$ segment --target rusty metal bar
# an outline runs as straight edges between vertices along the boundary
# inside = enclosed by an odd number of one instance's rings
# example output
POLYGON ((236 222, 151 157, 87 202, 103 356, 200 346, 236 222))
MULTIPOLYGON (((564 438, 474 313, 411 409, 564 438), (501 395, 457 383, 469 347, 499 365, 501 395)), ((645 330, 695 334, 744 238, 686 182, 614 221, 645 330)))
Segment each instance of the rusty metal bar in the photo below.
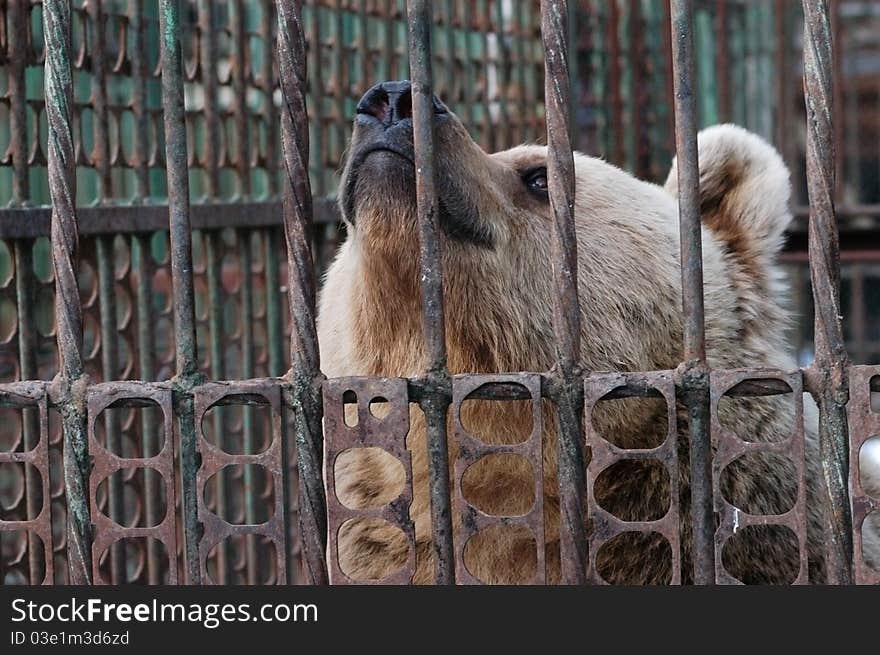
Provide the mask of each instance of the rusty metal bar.
POLYGON ((671 17, 675 104, 675 129, 678 170, 681 264, 683 311, 683 362, 678 371, 683 385, 683 399, 687 406, 690 441, 691 511, 692 515, 694 582, 704 585, 714 583, 714 528, 712 481, 712 454, 709 427, 709 373, 706 361, 700 204, 699 197, 699 170, 696 133, 697 129, 695 85, 695 58, 693 32, 693 0, 672 0, 671 17))
POLYGON ((315 325, 315 279, 309 242, 312 217, 312 202, 308 172, 309 150, 306 99, 306 59, 301 0, 275 0, 278 19, 278 61, 282 98, 281 127, 283 155, 286 178, 284 185, 283 216, 288 262, 288 292, 292 323, 291 336, 291 368, 288 374, 296 413, 296 452, 299 471, 300 524, 307 581, 317 584, 327 584, 326 550, 327 542, 326 502, 323 486, 322 463, 323 446, 321 385, 323 381, 315 325))
POLYGON ((621 69, 620 34, 620 12, 618 0, 610 0, 608 4, 608 24, 606 34, 606 49, 608 60, 608 67, 607 72, 608 80, 607 87, 609 96, 608 101, 611 114, 610 129, 611 148, 608 157, 611 162, 619 166, 624 165, 625 159, 623 116, 623 102, 621 84, 622 73, 621 69))
POLYGON ((717 0, 716 4, 715 27, 716 67, 718 115, 719 122, 726 123, 731 120, 730 65, 730 57, 728 35, 728 0, 717 0))
MULTIPOLYGON (((832 83, 831 87, 830 108, 832 120, 831 127, 835 145, 844 143, 846 130, 844 104, 844 89, 843 60, 844 45, 843 34, 843 21, 841 13, 841 0, 826 0, 829 7, 831 32, 830 37, 831 74, 836 83, 832 83)), ((833 202, 842 201, 844 196, 845 163, 845 157, 836 157, 834 164, 833 197, 833 202)), ((805 33, 806 31, 806 13, 805 9, 805 33)))
POLYGON ((147 143, 146 138, 149 120, 146 110, 146 90, 145 33, 143 15, 143 0, 129 0, 129 9, 128 13, 129 27, 132 37, 131 42, 130 59, 132 82, 131 106, 134 119, 134 128, 132 132, 133 165, 136 181, 135 196, 139 201, 149 197, 149 180, 147 143))
POLYGON ((89 381, 83 369, 82 334, 82 313, 76 276, 76 266, 78 251, 78 228, 74 204, 75 188, 74 144, 71 127, 73 100, 71 64, 71 7, 67 0, 47 0, 43 5, 43 26, 46 45, 45 74, 46 116, 49 130, 48 147, 48 174, 52 208, 51 235, 53 265, 56 283, 55 310, 60 372, 56 382, 65 399, 60 408, 64 438, 64 476, 67 500, 67 536, 69 579, 72 584, 90 584, 92 580, 91 527, 87 492, 90 467, 86 434, 85 389, 89 381))
MULTIPOLYGON (((91 206, 79 208, 78 215, 80 234, 87 235, 160 231, 168 228, 168 206, 163 204, 136 204, 113 206, 91 206)), ((245 202, 235 202, 197 203, 190 206, 190 222, 193 229, 214 230, 226 227, 260 227, 277 226, 281 224, 281 203, 276 201, 245 202)), ((50 234, 51 207, 9 208, 0 208, 0 239, 28 239, 50 234)), ((314 203, 314 221, 321 223, 337 223, 341 217, 335 198, 317 198, 314 203)))
MULTIPOLYGON (((223 306, 220 287, 222 253, 221 249, 222 241, 217 231, 210 231, 203 234, 207 283, 207 305, 210 363, 210 375, 213 380, 225 379, 225 360, 223 352, 224 337, 223 330, 223 306)), ((224 540, 216 545, 216 583, 227 584, 232 568, 229 563, 229 542, 224 540)), ((228 497, 227 484, 228 476, 219 475, 214 478, 215 492, 214 509, 217 516, 227 517, 228 497)), ((226 412, 225 408, 219 407, 211 411, 215 443, 222 451, 226 443, 224 419, 226 412)))
POLYGON ((787 110, 788 106, 788 81, 786 73, 788 62, 787 40, 788 36, 787 15, 787 0, 775 0, 773 9, 775 25, 776 53, 775 67, 777 72, 776 89, 775 136, 776 146, 784 160, 788 162, 787 149, 787 133, 786 126, 788 122, 787 110))
POLYGON ((217 59, 216 34, 214 28, 216 3, 212 0, 200 0, 198 7, 198 38, 200 59, 199 63, 204 101, 203 111, 205 126, 205 138, 202 165, 205 172, 205 195, 210 199, 216 199, 219 194, 219 159, 220 155, 219 134, 219 104, 217 100, 217 59))
POLYGON ((510 22, 505 18, 503 3, 498 0, 493 0, 495 27, 494 31, 498 50, 498 80, 499 126, 502 137, 500 142, 501 148, 509 148, 516 145, 512 136, 513 132, 510 112, 508 105, 511 83, 511 59, 510 44, 507 37, 510 33, 510 22))
MULTIPOLYGON (((27 205, 30 196, 27 155, 27 103, 25 73, 28 57, 28 2, 24 0, 13 0, 8 7, 7 55, 7 90, 10 103, 10 139, 9 150, 12 166, 12 203, 17 206, 27 205)), ((36 337, 33 321, 34 295, 34 275, 32 265, 32 240, 18 240, 13 243, 13 251, 18 321, 19 379, 24 380, 37 378, 36 337)), ((25 466, 24 470, 26 498, 26 515, 29 520, 36 519, 40 510, 38 481, 31 466, 25 466)), ((38 412, 23 410, 21 414, 24 451, 32 451, 39 440, 40 425, 38 412)), ((41 556, 36 538, 28 531, 29 584, 39 584, 37 573, 41 556)))
POLYGON ((239 198, 248 198, 251 193, 251 171, 250 150, 251 144, 247 105, 248 63, 250 59, 246 26, 247 17, 245 3, 241 0, 236 0, 232 6, 233 11, 231 18, 233 40, 235 44, 235 53, 233 58, 232 85, 234 93, 234 112, 237 152, 235 161, 239 182, 239 198))
MULTIPOLYGON (((87 10, 92 26, 91 70, 92 74, 90 100, 94 113, 93 127, 94 145, 89 158, 92 166, 97 173, 99 204, 104 202, 112 195, 112 184, 108 130, 108 105, 106 81, 106 56, 103 3, 99 0, 87 4, 87 10)), ((118 362, 116 322, 115 283, 112 259, 112 236, 99 236, 96 241, 96 255, 98 266, 102 371, 104 381, 114 380, 118 373, 118 362)), ((120 476, 114 475, 108 479, 108 506, 110 518, 118 524, 123 524, 123 490, 120 476)), ((121 539, 110 546, 111 580, 114 584, 126 583, 125 544, 121 539)), ((119 425, 116 412, 108 411, 104 413, 106 446, 111 452, 119 452, 119 425)))
MULTIPOLYGON (((424 341, 427 357, 427 377, 440 381, 448 380, 446 353, 439 219, 434 173, 434 113, 431 50, 432 3, 428 0, 407 0, 407 11, 410 71, 412 82, 413 133, 416 177, 424 341)), ((438 394, 429 394, 419 403, 425 415, 429 463, 432 531, 436 584, 455 584, 455 575, 447 434, 447 411, 450 400, 438 394)))
MULTIPOLYGON (((240 327, 241 341, 241 377, 246 379, 254 376, 254 336, 253 321, 249 319, 254 313, 252 262, 252 254, 249 231, 242 230, 237 233, 238 239, 242 278, 240 282, 241 298, 240 312, 244 318, 240 327)), ((245 467, 243 473, 245 521, 249 524, 259 523, 256 516, 260 490, 256 488, 256 481, 253 467, 245 467)), ((245 543, 246 579, 248 585, 257 585, 259 580, 258 544, 255 534, 245 534, 244 538, 245 543)), ((242 453, 247 454, 257 454, 259 444, 255 444, 254 406, 242 406, 242 453)))
POLYGON ((198 466, 192 390, 201 380, 197 363, 193 278, 186 130, 184 108, 183 77, 180 36, 180 14, 177 0, 162 0, 160 7, 160 51, 162 71, 162 95, 164 114, 166 172, 168 187, 170 247, 176 364, 176 373, 174 378, 175 400, 179 424, 185 559, 188 581, 192 584, 201 584, 198 543, 199 537, 196 478, 198 466))
POLYGON ((27 111, 25 75, 28 59, 29 10, 30 0, 12 0, 8 6, 8 58, 4 65, 8 70, 7 92, 10 99, 10 139, 9 150, 12 160, 12 196, 17 205, 29 199, 28 167, 27 156, 28 151, 27 138, 27 111))
POLYGON ((563 581, 567 584, 582 584, 586 581, 587 549, 584 509, 585 479, 583 428, 583 388, 580 363, 581 345, 581 318, 578 293, 577 241, 574 216, 575 178, 574 163, 569 132, 570 86, 568 63, 568 0, 541 0, 541 30, 545 56, 545 97, 548 149, 547 163, 550 204, 554 215, 551 258, 554 286, 553 323, 557 358, 556 371, 562 391, 557 402, 559 432, 557 453, 559 472, 558 477, 560 500, 560 543, 563 581))
POLYGON ((630 120, 632 135, 632 170, 637 177, 644 179, 651 174, 651 154, 648 118, 649 91, 646 82, 648 76, 646 65, 648 60, 645 39, 646 24, 642 13, 641 0, 629 0, 628 33, 631 60, 630 69, 630 120))
POLYGON ((663 0, 662 33, 662 42, 663 58, 665 69, 665 98, 668 116, 667 127, 667 141, 666 146, 669 153, 675 153, 675 100, 672 41, 672 17, 671 0, 663 0))
POLYGON ((277 111, 274 101, 273 95, 276 88, 274 70, 275 53, 274 28, 276 19, 273 0, 263 0, 262 7, 262 18, 260 26, 260 32, 263 42, 262 61, 263 65, 259 77, 259 86, 264 95, 265 111, 266 144, 264 165, 267 171, 267 192, 270 197, 274 197, 278 188, 278 157, 276 140, 278 132, 277 121, 277 111))
POLYGON ((833 68, 832 37, 828 0, 803 0, 804 20, 804 89, 807 118, 807 184, 811 209, 809 225, 809 259, 815 311, 815 363, 807 372, 812 381, 820 415, 819 438, 823 475, 822 496, 827 512, 824 535, 826 578, 830 584, 849 584, 852 579, 852 540, 848 490, 848 436, 846 410, 848 398, 848 357, 843 336, 840 302, 839 239, 834 204, 836 153, 832 118, 833 106, 832 72, 833 68))
POLYGON ((473 12, 469 21, 480 35, 482 44, 482 59, 481 64, 483 68, 481 97, 482 103, 482 120, 485 137, 489 152, 496 152, 498 148, 498 137, 492 117, 492 97, 489 82, 489 71, 492 65, 489 49, 489 32, 492 28, 491 21, 489 0, 480 0, 478 7, 476 2, 472 2, 473 12))
MULTIPOLYGON (((154 347, 153 322, 154 318, 151 306, 151 287, 149 275, 148 260, 150 256, 149 241, 142 235, 133 235, 131 240, 132 256, 132 267, 135 277, 138 356, 138 365, 140 380, 154 380, 155 375, 153 367, 154 347)), ((155 470, 147 469, 144 474, 144 511, 146 519, 145 525, 157 526, 161 518, 161 503, 159 494, 162 482, 155 470)), ((156 434, 157 426, 153 415, 147 411, 141 413, 141 442, 142 454, 144 458, 159 454, 159 441, 156 434)), ((147 539, 145 547, 145 552, 148 585, 159 585, 162 580, 162 575, 159 542, 153 539, 147 539)), ((172 440, 172 434, 165 434, 164 439, 172 440)), ((166 503, 170 505, 170 500, 166 499, 166 503)))

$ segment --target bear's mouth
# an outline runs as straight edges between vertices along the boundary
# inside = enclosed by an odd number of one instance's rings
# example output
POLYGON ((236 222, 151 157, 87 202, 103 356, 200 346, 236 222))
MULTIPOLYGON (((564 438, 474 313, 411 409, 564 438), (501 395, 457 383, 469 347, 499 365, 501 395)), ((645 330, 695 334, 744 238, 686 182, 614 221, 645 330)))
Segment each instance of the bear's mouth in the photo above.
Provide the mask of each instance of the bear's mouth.
MULTIPOLYGON (((435 183, 437 191, 440 226, 446 236, 455 241, 490 249, 494 247, 493 235, 480 219, 479 210, 458 187, 455 179, 443 170, 441 158, 438 152, 435 168, 435 183)), ((406 185, 411 192, 413 212, 415 216, 415 171, 414 155, 411 136, 405 146, 398 142, 406 139, 391 139, 379 137, 371 143, 362 145, 351 153, 342 190, 341 204, 345 217, 352 226, 356 226, 357 201, 361 188, 358 184, 365 163, 370 156, 379 153, 386 153, 395 166, 406 166, 410 175, 401 175, 399 179, 402 186, 406 185)), ((389 174, 393 174, 392 166, 384 166, 389 174)), ((407 125, 408 130, 411 135, 411 125, 407 125)), ((397 126, 393 131, 398 131, 401 126, 397 126)), ((375 174, 374 168, 369 174, 375 174)))

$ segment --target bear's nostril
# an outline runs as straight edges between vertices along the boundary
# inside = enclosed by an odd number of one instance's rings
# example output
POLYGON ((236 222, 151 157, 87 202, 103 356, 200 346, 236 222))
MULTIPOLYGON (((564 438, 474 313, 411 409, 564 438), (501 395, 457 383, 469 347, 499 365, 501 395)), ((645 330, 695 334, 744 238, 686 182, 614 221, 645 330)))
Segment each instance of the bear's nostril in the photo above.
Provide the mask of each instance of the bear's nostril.
POLYGON ((384 124, 388 121, 390 110, 387 93, 381 88, 380 84, 370 89, 360 100, 357 107, 357 113, 360 114, 372 116, 384 124))
POLYGON ((390 101, 394 111, 392 122, 397 122, 412 117, 412 99, 410 86, 407 84, 405 89, 390 97, 390 101))

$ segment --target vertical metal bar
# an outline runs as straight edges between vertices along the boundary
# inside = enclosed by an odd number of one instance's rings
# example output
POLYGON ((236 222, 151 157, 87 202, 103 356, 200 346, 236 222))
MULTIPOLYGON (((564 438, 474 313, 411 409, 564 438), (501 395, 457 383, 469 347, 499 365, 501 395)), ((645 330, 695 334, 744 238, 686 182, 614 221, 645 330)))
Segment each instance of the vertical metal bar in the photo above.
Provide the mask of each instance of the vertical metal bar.
POLYGON ((854 356, 857 363, 865 362, 871 354, 868 349, 866 331, 867 325, 865 287, 865 265, 858 263, 850 265, 851 276, 850 303, 851 313, 849 317, 854 356))
POLYGON ((214 13, 216 4, 211 0, 200 0, 198 7, 198 26, 200 53, 201 82, 204 97, 203 110, 205 125, 204 159, 202 163, 205 173, 205 194, 209 200, 215 200, 219 194, 219 159, 220 155, 219 138, 219 104, 217 100, 217 55, 214 13))
POLYGON ((832 40, 828 0, 803 0, 804 20, 804 87, 807 118, 807 182, 810 205, 809 238, 809 254, 815 313, 815 361, 810 371, 811 386, 820 410, 819 438, 823 475, 822 493, 827 512, 824 535, 826 578, 830 584, 851 584, 852 541, 848 488, 848 435, 845 406, 848 399, 848 357, 843 337, 840 303, 839 239, 834 205, 835 169, 835 144, 832 117, 833 96, 832 81, 832 40))
MULTIPOLYGON (((152 292, 149 275, 148 260, 150 256, 149 238, 142 234, 134 234, 132 238, 132 263, 135 276, 139 375, 141 380, 153 380, 155 375, 153 366, 154 346, 152 325, 153 315, 151 306, 152 292)), ((144 511, 146 519, 145 525, 158 525, 162 509, 159 496, 162 481, 155 470, 147 468, 144 472, 144 511)), ((144 410, 141 415, 141 444, 143 457, 155 456, 159 451, 156 420, 151 412, 144 410)), ((161 583, 163 573, 161 565, 159 540, 149 539, 146 542, 146 564, 148 585, 157 585, 161 583)), ((169 506, 173 505, 172 499, 165 499, 169 506)), ((165 434, 164 439, 171 439, 173 435, 165 434)), ((139 183, 146 181, 146 175, 139 183)))
MULTIPOLYGON (((221 268, 221 237, 215 229, 204 233, 205 254, 207 285, 207 297, 210 367, 210 374, 213 380, 221 380, 225 378, 225 362, 223 350, 224 339, 223 330, 223 305, 220 288, 221 268)), ((232 571, 230 563, 230 540, 223 540, 216 547, 216 583, 227 584, 232 571)), ((218 474, 215 478, 215 509, 217 516, 228 517, 229 495, 227 484, 227 476, 218 474)), ((214 437, 217 447, 223 449, 226 443, 225 434, 225 419, 227 415, 227 407, 217 406, 210 411, 214 437)))
POLYGON ((509 109, 507 105, 511 83, 510 76, 511 72, 510 41, 511 34, 510 27, 510 21, 505 17, 503 3, 499 0, 491 0, 494 6, 495 38, 498 45, 498 84, 499 124, 501 135, 500 147, 509 148, 516 145, 513 140, 509 109))
MULTIPOLYGON (((112 254, 112 244, 109 236, 99 236, 96 240, 96 254, 98 267, 102 369, 104 381, 114 381, 118 369, 117 348, 118 335, 116 325, 115 285, 112 254)), ((108 482, 108 504, 109 516, 119 525, 123 525, 123 491, 121 475, 111 475, 108 482)), ((110 584, 122 584, 126 582, 125 545, 124 540, 118 540, 110 546, 110 584)), ((120 453, 120 428, 117 410, 109 408, 103 412, 105 428, 106 448, 111 452, 120 453)), ((96 112, 96 124, 101 122, 96 112)))
MULTIPOLYGON (((478 81, 475 71, 473 48, 473 39, 472 20, 469 11, 460 4, 453 7, 459 10, 459 26, 463 33, 464 46, 463 51, 463 67, 465 82, 465 92, 464 123, 476 133, 477 129, 476 115, 478 81)), ((480 144, 484 149, 488 147, 485 133, 480 133, 480 144)))
MULTIPOLYGON (((254 313, 252 267, 251 232, 247 230, 238 230, 238 241, 240 248, 242 278, 240 283, 241 293, 241 314, 244 319, 241 324, 241 378, 250 379, 254 374, 254 339, 253 320, 248 320, 254 313)), ((245 498, 244 517, 248 524, 256 524, 257 503, 262 490, 258 487, 254 466, 245 466, 243 473, 243 483, 245 498)), ((260 571, 257 544, 257 535, 247 534, 245 539, 246 580, 248 585, 257 585, 260 579, 260 571)), ((242 418, 243 454, 254 454, 258 452, 254 439, 254 407, 246 404, 242 409, 242 418)))
POLYGON ((630 95, 631 117, 630 121, 633 141, 633 165, 632 169, 637 176, 643 179, 650 175, 651 165, 651 154, 649 128, 647 123, 649 95, 646 79, 647 75, 645 68, 647 61, 645 42, 645 22, 642 15, 641 0, 630 0, 628 21, 631 58, 630 95))
MULTIPOLYGON (((832 83, 832 102, 831 106, 832 130, 836 147, 842 147, 847 126, 845 125, 844 96, 843 56, 844 48, 843 29, 843 22, 841 14, 841 0, 827 0, 830 6, 832 76, 838 83, 832 83)), ((833 202, 844 202, 844 182, 848 181, 845 176, 845 157, 837 156, 834 163, 835 174, 833 188, 833 202)))
MULTIPOLYGON (((278 186, 278 157, 276 140, 277 136, 277 112, 273 97, 276 86, 274 82, 274 37, 275 14, 273 0, 264 0, 260 31, 263 41, 263 51, 262 68, 260 76, 260 87, 263 92, 265 100, 266 141, 265 160, 267 171, 267 192, 270 197, 274 197, 278 186)), ((277 293, 273 293, 273 297, 277 298, 277 293)))
POLYGON ((728 34, 728 0, 716 0, 715 30, 716 56, 715 60, 716 68, 718 112, 719 122, 727 124, 731 119, 730 82, 730 64, 728 34))
POLYGON ((789 122, 787 113, 788 107, 788 77, 787 73, 788 59, 788 37, 786 0, 775 0, 774 5, 776 52, 776 94, 775 137, 776 145, 784 160, 788 162, 787 151, 787 135, 786 126, 789 122))
POLYGON ((73 91, 71 67, 71 8, 68 0, 46 0, 43 4, 43 25, 46 47, 44 82, 48 131, 48 176, 52 207, 51 229, 52 257, 56 283, 55 315, 61 374, 57 380, 64 438, 64 477, 67 500, 67 536, 69 579, 72 584, 90 584, 92 567, 91 546, 92 539, 88 496, 87 492, 90 468, 86 430, 85 390, 88 382, 83 370, 82 341, 82 313, 76 276, 78 241, 78 227, 74 204, 75 192, 74 147, 71 128, 73 109, 73 91))
POLYGON ((236 167, 239 180, 239 192, 242 197, 249 197, 251 192, 251 183, 250 140, 247 101, 247 73, 249 58, 249 51, 247 39, 245 3, 241 0, 236 0, 233 5, 234 11, 232 18, 233 32, 233 38, 235 45, 235 55, 233 59, 232 83, 234 95, 234 114, 237 150, 236 161, 236 167))
POLYGON ((609 64, 607 71, 608 76, 609 102, 611 114, 611 139, 612 147, 608 159, 616 165, 623 165, 625 158, 623 116, 624 109, 621 88, 621 65, 619 28, 620 16, 618 0, 609 0, 609 9, 608 26, 606 34, 606 50, 609 64))
POLYGON ((461 86, 461 81, 458 77, 456 37, 454 27, 454 9, 453 4, 450 0, 446 0, 443 4, 442 13, 442 17, 445 28, 444 33, 446 45, 446 64, 448 68, 447 77, 447 89, 445 101, 449 107, 454 107, 459 100, 457 91, 461 86))
POLYGON ((541 0, 541 29, 545 58, 545 94, 548 150, 547 161, 550 203, 553 211, 552 262, 554 285, 554 305, 553 318, 557 363, 557 373, 561 389, 557 403, 559 429, 557 454, 559 465, 560 521, 560 542, 563 582, 567 584, 582 584, 586 581, 587 547, 584 512, 585 482, 584 444, 582 433, 583 388, 580 363, 581 343, 581 317, 579 305, 577 243, 574 215, 575 173, 569 132, 570 86, 568 63, 568 0, 541 0))
POLYGON ((709 428, 709 381, 705 347, 701 225, 699 194, 699 170, 696 133, 695 60, 693 32, 693 0, 672 0, 671 17, 675 104, 675 129, 678 172, 682 290, 684 322, 684 357, 680 371, 685 405, 688 409, 690 440, 691 505, 693 533, 694 582, 702 585, 714 583, 714 519, 712 503, 712 455, 709 428))
MULTIPOLYGON (((274 197, 278 189, 278 159, 276 142, 277 136, 277 112, 274 102, 273 95, 276 88, 273 63, 275 59, 274 35, 275 15, 273 0, 265 0, 263 7, 263 15, 260 30, 264 41, 263 60, 260 83, 266 102, 266 141, 265 162, 268 180, 267 189, 269 197, 274 197)), ((280 308, 279 231, 275 228, 266 231, 265 254, 266 315, 268 348, 268 372, 271 377, 283 374, 283 324, 280 308)), ((316 43, 313 39, 313 50, 316 43)))
MULTIPOLYGON (((142 201, 149 196, 149 189, 147 139, 149 120, 146 110, 146 74, 145 55, 146 47, 144 35, 143 0, 130 0, 128 16, 129 20, 129 29, 132 34, 130 56, 132 79, 132 88, 131 105, 134 118, 134 128, 132 132, 132 142, 134 159, 133 164, 136 183, 136 198, 142 201)), ((154 543, 155 539, 148 542, 154 543)))
MULTIPOLYGON (((447 382, 446 352, 440 239, 434 171, 434 117, 431 42, 432 11, 430 0, 407 0, 407 13, 410 70, 412 81, 413 135, 414 140, 422 293, 423 329, 428 361, 427 379, 439 384, 447 382)), ((447 433, 448 398, 442 393, 428 393, 421 403, 426 420, 435 574, 436 584, 455 584, 455 573, 451 512, 447 433)))
POLYGON ((385 75, 386 79, 396 79, 394 64, 396 55, 395 39, 396 29, 396 22, 393 17, 396 0, 386 0, 383 11, 384 18, 383 20, 384 50, 383 54, 385 75))
POLYGON ((187 150, 180 36, 180 18, 178 0, 160 0, 160 31, 166 167, 168 192, 173 306, 176 359, 175 389, 180 438, 181 475, 183 500, 185 560, 189 583, 201 584, 198 547, 200 528, 197 515, 197 497, 196 476, 198 465, 193 400, 191 389, 200 382, 196 353, 196 340, 187 158, 187 150))
MULTIPOLYGON (((108 109, 107 105, 104 16, 101 0, 95 0, 87 5, 88 15, 92 25, 91 67, 92 71, 90 100, 94 113, 93 127, 94 143, 91 159, 92 166, 97 173, 99 202, 104 203, 111 195, 112 187, 108 131, 108 109)), ((102 369, 104 381, 114 380, 118 369, 116 321, 115 284, 112 260, 112 245, 110 236, 99 236, 96 240, 96 253, 98 265, 102 369)), ((120 475, 110 476, 108 484, 108 508, 111 519, 121 525, 123 521, 123 491, 120 475)), ((111 583, 118 584, 126 583, 125 544, 121 539, 110 546, 111 583)), ((106 447, 112 452, 119 452, 119 424, 115 410, 104 411, 106 447)))
MULTIPOLYGON (((275 197, 278 189, 277 112, 274 102, 275 81, 274 64, 276 51, 274 37, 275 7, 273 0, 264 0, 260 30, 263 41, 263 64, 259 83, 265 98, 266 143, 265 160, 268 181, 267 190, 269 197, 275 197)), ((273 228, 265 231, 264 246, 267 340, 268 358, 268 374, 273 377, 282 375, 284 370, 283 340, 284 330, 279 291, 281 290, 279 252, 280 254, 280 230, 273 228)), ((287 560, 288 583, 294 583, 298 576, 298 560, 294 558, 294 546, 297 542, 292 510, 285 523, 287 540, 286 556, 287 560)), ((290 449, 283 443, 285 471, 291 471, 294 464, 290 449)), ((289 478, 284 485, 285 492, 290 496, 291 484, 289 478)), ((312 50, 316 49, 320 43, 313 34, 312 41, 312 50)), ((288 496, 285 507, 294 505, 294 499, 288 496)), ((318 119, 316 133, 320 134, 322 127, 318 119)), ((317 14, 317 7, 312 7, 313 14, 317 14)))
POLYGON ((526 3, 518 2, 515 6, 514 11, 516 26, 515 34, 517 74, 517 91, 518 105, 517 109, 518 133, 518 143, 526 143, 530 137, 528 129, 528 116, 531 110, 526 98, 527 86, 527 69, 530 64, 527 60, 526 47, 528 32, 525 22, 524 7, 526 3))
MULTIPOLYGON (((143 0, 130 0, 128 18, 132 37, 130 55, 132 78, 132 98, 131 103, 135 126, 132 132, 136 198, 141 202, 149 197, 149 179, 147 141, 149 120, 146 109, 146 80, 144 24, 143 17, 143 0)), ((154 354, 153 327, 151 305, 152 291, 149 276, 148 262, 150 255, 149 238, 142 234, 133 234, 131 240, 132 258, 136 287, 138 357, 139 376, 143 380, 154 380, 153 358, 154 354)), ((144 473, 144 511, 148 525, 157 525, 160 519, 160 494, 161 484, 157 471, 146 469, 144 473)), ((159 452, 155 418, 151 412, 145 411, 141 414, 141 427, 142 453, 145 457, 154 455, 159 452)), ((159 540, 149 539, 145 542, 148 585, 159 585, 162 580, 159 540)), ((173 435, 164 435, 164 439, 171 439, 173 435)), ((165 499, 171 505, 172 499, 165 499)))
POLYGON ((271 229, 266 232, 265 246, 266 294, 266 313, 268 349, 268 372, 270 376, 278 376, 283 374, 284 365, 282 344, 283 338, 283 326, 281 313, 279 292, 280 288, 279 259, 278 252, 280 251, 279 234, 277 230, 271 229))
POLYGON ((12 156, 13 171, 12 182, 12 194, 14 201, 18 204, 25 202, 29 197, 27 155, 28 151, 27 138, 27 113, 25 71, 28 62, 29 6, 30 0, 12 0, 8 7, 8 63, 8 96, 10 100, 10 152, 12 156))
MULTIPOLYGON (((10 100, 10 149, 13 170, 12 183, 12 198, 14 205, 23 206, 29 201, 30 191, 28 180, 27 151, 27 102, 25 76, 28 54, 27 36, 30 31, 28 20, 28 1, 14 0, 8 6, 8 96, 10 100)), ((13 245, 18 319, 19 375, 20 380, 36 379, 38 375, 36 360, 36 334, 33 321, 34 291, 32 260, 33 240, 16 240, 13 245)), ((35 519, 40 511, 40 486, 33 467, 27 465, 25 469, 26 515, 29 520, 35 519)), ((37 411, 22 409, 23 445, 26 451, 33 450, 39 439, 39 417, 37 411)), ((29 582, 33 585, 40 584, 38 573, 42 557, 38 541, 32 532, 28 531, 29 582)))
POLYGON ((663 0, 663 21, 665 26, 662 30, 663 57, 665 66, 666 96, 666 104, 668 113, 667 138, 667 147, 671 156, 675 153, 675 99, 672 42, 672 17, 671 0, 663 0))
POLYGON ((322 465, 322 449, 323 445, 320 361, 315 323, 315 280, 309 241, 312 218, 312 201, 308 172, 309 157, 305 44, 302 21, 302 0, 275 0, 278 19, 278 57, 282 104, 281 120, 283 156, 286 176, 283 201, 283 220, 288 256, 288 291, 292 324, 291 337, 291 369, 289 373, 296 413, 296 448, 299 473, 300 523, 307 580, 314 584, 326 584, 328 579, 325 559, 327 538, 326 503, 323 486, 322 465))
POLYGON ((491 107, 492 102, 489 73, 493 63, 490 57, 489 40, 489 32, 491 28, 491 17, 489 0, 481 0, 479 11, 474 12, 479 14, 475 19, 476 25, 479 29, 482 43, 482 60, 481 64, 483 69, 483 124, 486 135, 489 153, 497 151, 497 133, 492 117, 491 107))
POLYGON ((357 8, 358 22, 358 57, 360 65, 360 76, 357 89, 359 95, 366 91, 369 87, 370 67, 369 69, 370 59, 369 26, 367 9, 367 0, 359 0, 357 8))
MULTIPOLYGON (((313 100, 314 120, 315 128, 313 132, 314 140, 312 151, 315 185, 314 191, 318 197, 323 197, 325 193, 325 173, 326 149, 324 145, 324 124, 322 108, 325 96, 322 61, 323 48, 321 22, 321 7, 316 3, 310 8, 311 19, 308 54, 311 60, 311 70, 316 73, 309 78, 310 92, 313 100)), ((313 251, 318 252, 320 248, 320 235, 316 233, 313 237, 313 251)))

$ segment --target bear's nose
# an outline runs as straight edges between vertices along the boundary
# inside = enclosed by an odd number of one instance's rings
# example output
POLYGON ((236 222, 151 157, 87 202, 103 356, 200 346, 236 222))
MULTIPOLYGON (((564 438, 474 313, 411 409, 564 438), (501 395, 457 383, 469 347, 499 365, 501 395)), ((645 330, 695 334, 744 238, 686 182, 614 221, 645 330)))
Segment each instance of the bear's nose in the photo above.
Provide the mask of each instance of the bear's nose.
MULTIPOLYGON (((391 81, 378 84, 369 89, 360 100, 357 106, 357 114, 372 116, 387 128, 412 117, 412 95, 411 84, 407 79, 402 81, 391 81)), ((433 96, 434 114, 441 114, 447 113, 447 108, 437 97, 433 96)))

